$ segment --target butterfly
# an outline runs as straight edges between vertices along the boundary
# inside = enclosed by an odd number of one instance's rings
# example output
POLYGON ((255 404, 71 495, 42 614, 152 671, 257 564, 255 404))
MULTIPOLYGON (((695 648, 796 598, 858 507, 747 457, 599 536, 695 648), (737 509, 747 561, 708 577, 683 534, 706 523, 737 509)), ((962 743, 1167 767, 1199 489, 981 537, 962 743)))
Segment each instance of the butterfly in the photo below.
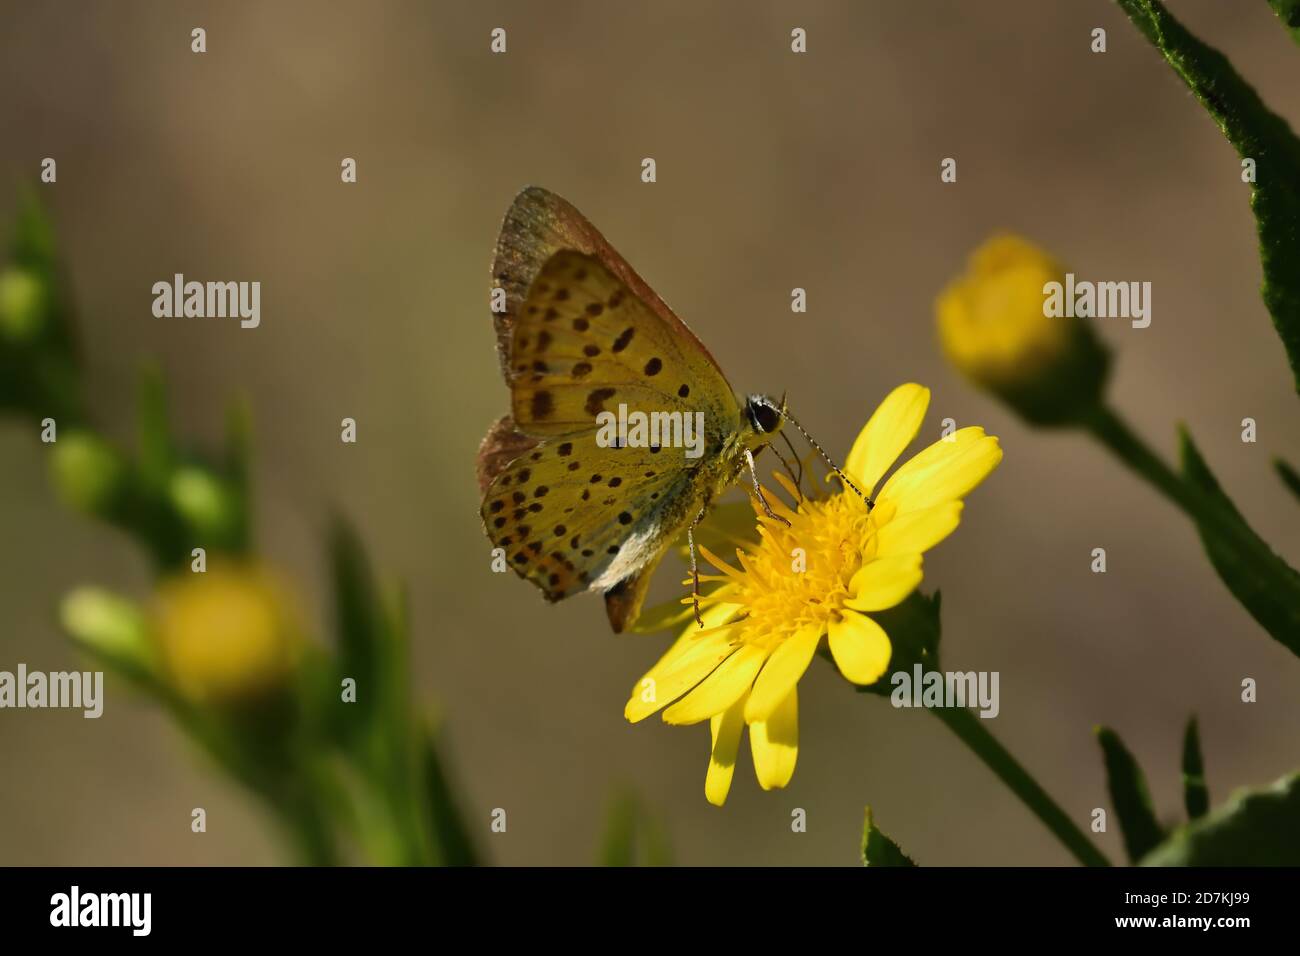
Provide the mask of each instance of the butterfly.
POLYGON ((553 603, 585 590, 602 592, 611 629, 619 633, 636 621, 654 571, 673 542, 687 532, 699 621, 694 531, 715 500, 748 469, 754 493, 771 516, 754 469, 754 458, 790 418, 784 404, 761 394, 738 399, 714 358, 693 333, 574 206, 545 188, 527 187, 515 198, 501 226, 492 267, 494 320, 501 370, 511 396, 511 412, 493 424, 480 446, 477 462, 483 524, 494 549, 500 548, 509 566, 553 603), (686 432, 670 425, 698 422, 693 449, 673 446, 686 432), (666 429, 626 427, 615 434, 611 420, 655 422, 666 429))

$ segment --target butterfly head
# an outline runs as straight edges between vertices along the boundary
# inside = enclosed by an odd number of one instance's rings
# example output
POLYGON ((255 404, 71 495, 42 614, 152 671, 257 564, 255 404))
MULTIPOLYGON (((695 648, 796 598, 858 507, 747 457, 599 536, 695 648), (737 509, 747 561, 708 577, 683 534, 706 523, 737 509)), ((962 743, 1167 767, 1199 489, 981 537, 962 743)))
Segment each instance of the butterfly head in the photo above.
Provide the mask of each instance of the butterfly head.
POLYGON ((785 418, 785 402, 783 397, 779 402, 767 396, 761 395, 752 395, 747 398, 744 411, 747 422, 752 432, 752 446, 756 448, 766 445, 774 435, 780 431, 785 418))

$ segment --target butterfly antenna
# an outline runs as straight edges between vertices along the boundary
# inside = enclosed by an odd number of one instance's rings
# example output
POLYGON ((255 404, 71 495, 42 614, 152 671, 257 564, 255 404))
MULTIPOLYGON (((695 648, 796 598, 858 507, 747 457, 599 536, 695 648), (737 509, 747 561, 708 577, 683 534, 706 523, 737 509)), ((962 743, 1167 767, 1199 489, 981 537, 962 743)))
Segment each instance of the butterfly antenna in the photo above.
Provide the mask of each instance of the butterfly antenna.
POLYGON ((794 477, 796 487, 800 494, 800 500, 802 503, 802 488, 801 484, 804 467, 803 461, 798 454, 786 432, 782 431, 781 436, 788 448, 798 468, 798 474, 794 477))
POLYGON ((802 503, 803 499, 802 489, 799 485, 799 479, 796 475, 793 469, 785 457, 775 445, 769 445, 772 451, 780 461, 786 472, 794 483, 798 494, 799 503, 802 503))
POLYGON ((824 450, 799 422, 783 408, 778 408, 769 404, 781 417, 791 423, 820 455, 841 480, 864 500, 869 510, 874 507, 874 501, 864 493, 849 479, 824 450))

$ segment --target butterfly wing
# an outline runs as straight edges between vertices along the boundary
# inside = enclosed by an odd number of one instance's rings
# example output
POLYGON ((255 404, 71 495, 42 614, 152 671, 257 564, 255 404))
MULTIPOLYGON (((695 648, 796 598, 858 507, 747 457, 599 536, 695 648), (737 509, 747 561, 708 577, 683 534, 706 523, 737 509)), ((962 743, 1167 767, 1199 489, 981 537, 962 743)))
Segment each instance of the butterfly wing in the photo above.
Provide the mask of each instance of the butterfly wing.
POLYGON ((485 439, 479 455, 480 487, 486 486, 481 515, 494 546, 504 548, 509 565, 555 602, 584 589, 605 590, 610 621, 616 632, 637 615, 650 575, 665 549, 703 504, 698 469, 717 456, 740 421, 740 408, 725 377, 704 346, 577 210, 554 194, 532 186, 516 197, 503 226, 492 273, 505 294, 505 310, 494 315, 503 372, 511 391, 512 414, 498 422, 485 439), (694 460, 678 447, 612 447, 598 440, 597 416, 623 406, 628 413, 703 415, 702 448, 694 460))
POLYGON ((725 375, 702 343, 582 214, 563 198, 540 187, 528 186, 517 195, 506 215, 499 234, 492 267, 493 280, 505 293, 504 311, 493 313, 502 370, 508 384, 511 379, 510 344, 516 319, 534 281, 545 263, 558 251, 571 250, 589 255, 596 259, 673 332, 689 341, 691 348, 711 366, 714 374, 725 383, 725 375))
POLYGON ((620 405, 648 415, 657 412, 704 413, 706 433, 716 442, 738 425, 740 409, 729 385, 691 338, 685 338, 642 301, 595 257, 566 249, 553 255, 543 266, 522 303, 512 331, 510 379, 513 417, 519 430, 530 435, 565 435, 595 428, 601 412, 616 412, 620 405))
POLYGON ((691 473, 681 466, 681 450, 601 446, 594 430, 544 441, 511 462, 492 481, 484 497, 481 513, 492 546, 503 549, 511 568, 541 589, 548 600, 555 602, 585 589, 608 590, 656 559, 671 540, 666 529, 677 527, 689 508, 691 473))

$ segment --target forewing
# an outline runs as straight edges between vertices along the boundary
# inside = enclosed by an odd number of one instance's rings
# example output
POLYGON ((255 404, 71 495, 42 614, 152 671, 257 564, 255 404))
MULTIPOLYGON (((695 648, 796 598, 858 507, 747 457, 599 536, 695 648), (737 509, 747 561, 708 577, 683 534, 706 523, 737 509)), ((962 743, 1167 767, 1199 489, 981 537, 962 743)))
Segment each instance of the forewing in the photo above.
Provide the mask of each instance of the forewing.
POLYGON ((655 313, 596 258, 567 249, 553 255, 541 269, 521 307, 512 338, 510 375, 513 417, 522 432, 539 435, 567 435, 596 427, 598 414, 625 406, 627 412, 704 412, 704 429, 712 447, 738 425, 739 409, 730 387, 692 337, 684 337, 655 313))
POLYGON ((606 589, 648 564, 672 541, 668 535, 697 504, 692 497, 691 471, 683 465, 683 449, 611 448, 599 446, 594 433, 549 439, 514 460, 491 482, 480 511, 492 546, 503 548, 511 568, 543 590, 548 600, 556 601, 588 588, 606 589))
POLYGON ((499 234, 492 267, 493 282, 505 291, 505 310, 493 313, 502 371, 510 382, 512 333, 519 311, 543 265, 558 251, 571 250, 593 256, 670 329, 691 342, 718 377, 725 381, 725 376, 705 347, 690 330, 581 213, 563 198, 540 187, 529 186, 517 195, 506 215, 499 234))

